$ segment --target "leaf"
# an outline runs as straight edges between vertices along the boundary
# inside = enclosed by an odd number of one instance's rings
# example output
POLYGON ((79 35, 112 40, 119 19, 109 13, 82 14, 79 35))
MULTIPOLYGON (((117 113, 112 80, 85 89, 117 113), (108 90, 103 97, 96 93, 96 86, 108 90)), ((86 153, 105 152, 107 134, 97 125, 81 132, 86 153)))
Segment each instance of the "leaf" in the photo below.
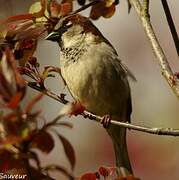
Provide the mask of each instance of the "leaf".
POLYGON ((33 20, 33 18, 32 14, 31 14, 27 13, 29 14, 24 14, 13 16, 8 17, 7 19, 0 21, 1 26, 8 23, 16 21, 29 20, 33 20))
POLYGON ((32 4, 29 10, 29 11, 32 15, 32 16, 36 18, 37 22, 38 21, 46 20, 45 16, 44 18, 45 13, 48 17, 48 11, 46 10, 47 6, 47 1, 45 0, 41 0, 40 2, 36 2, 32 4))
POLYGON ((100 175, 103 175, 101 176, 106 177, 110 175, 111 174, 111 170, 109 168, 102 166, 101 166, 98 171, 99 171, 100 175))
POLYGON ((108 18, 112 17, 114 15, 115 11, 115 6, 113 3, 110 7, 106 7, 105 10, 104 12, 103 10, 103 17, 108 18))
POLYGON ((60 15, 63 16, 64 16, 70 13, 71 12, 72 12, 73 7, 72 0, 63 0, 61 4, 61 8, 60 15))
POLYGON ((1 149, 0 152, 0 158, 1 156, 0 163, 0 172, 3 173, 15 168, 19 169, 23 168, 24 164, 22 159, 21 156, 14 156, 16 155, 11 152, 7 150, 3 149, 1 149))
POLYGON ((50 4, 50 8, 49 6, 50 10, 50 13, 52 17, 58 17, 60 13, 61 9, 61 4, 59 4, 56 0, 52 0, 50 4))
POLYGON ((45 131, 41 131, 37 133, 32 140, 31 147, 36 148, 37 148, 42 151, 42 152, 47 153, 51 152, 54 147, 54 141, 52 137, 48 132, 45 131))
POLYGON ((90 18, 94 19, 92 20, 97 20, 99 17, 103 16, 105 18, 109 18, 113 16, 115 12, 115 1, 111 0, 107 0, 109 1, 102 1, 98 3, 93 6, 92 6, 90 14, 90 18))
POLYGON ((80 177, 80 180, 96 180, 97 179, 96 174, 97 173, 86 173, 80 177))
MULTIPOLYGON (((23 39, 19 41, 16 44, 15 52, 18 51, 22 52, 21 53, 21 55, 18 59, 17 57, 20 66, 25 66, 26 62, 31 58, 32 58, 33 55, 37 47, 37 39, 23 39)), ((26 33, 28 33, 27 31, 26 33)), ((25 38, 24 36, 23 38, 25 38)))
POLYGON ((3 54, 3 55, 0 66, 0 92, 3 99, 6 103, 10 103, 8 102, 12 100, 12 103, 14 106, 14 102, 17 101, 20 96, 20 91, 21 93, 22 97, 18 100, 22 99, 25 93, 26 89, 25 82, 24 80, 17 69, 16 64, 16 62, 13 54, 11 50, 7 48, 3 54), (15 99, 12 99, 13 98, 15 99))
POLYGON ((18 107, 21 100, 23 96, 22 92, 17 92, 17 94, 13 96, 7 105, 8 108, 14 109, 18 107))
POLYGON ((73 147, 69 141, 64 137, 61 135, 57 133, 57 134, 63 145, 65 153, 71 165, 71 168, 74 169, 75 163, 76 162, 75 153, 73 147))

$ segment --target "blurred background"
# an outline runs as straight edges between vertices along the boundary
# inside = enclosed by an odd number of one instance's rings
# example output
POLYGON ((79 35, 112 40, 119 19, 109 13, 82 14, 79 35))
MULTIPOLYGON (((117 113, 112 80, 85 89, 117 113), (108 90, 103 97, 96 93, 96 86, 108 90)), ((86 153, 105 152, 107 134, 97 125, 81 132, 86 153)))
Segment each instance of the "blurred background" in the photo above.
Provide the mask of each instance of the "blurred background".
MULTIPOLYGON (((145 35, 139 20, 133 8, 130 14, 127 13, 127 5, 126 0, 121 0, 120 5, 118 5, 115 15, 109 19, 102 18, 94 22, 107 39, 111 42, 117 51, 119 56, 136 76, 137 82, 130 82, 133 102, 133 106, 132 123, 145 126, 154 127, 166 127, 179 128, 179 102, 164 79, 161 75, 157 60, 154 56, 149 43, 145 35)), ((128 143, 129 153, 134 171, 136 176, 144 180, 179 180, 179 137, 172 137, 152 135, 132 130, 128 132, 128 143)), ((68 138, 74 147, 76 154, 77 163, 75 169, 75 175, 79 176, 85 172, 96 171, 100 165, 110 166, 114 166, 114 156, 111 141, 104 129, 97 123, 77 117, 72 117, 65 120, 70 121, 74 126, 73 130, 63 129, 58 129, 58 131, 68 138)), ((174 71, 179 71, 179 59, 176 53, 163 10, 161 4, 161 0, 156 1, 151 1, 150 8, 151 20, 156 33, 169 61, 171 66, 174 71)), ((59 50, 57 44, 42 40, 39 44, 36 54, 42 66, 43 65, 49 65, 58 66, 59 62, 59 50)), ((0 19, 4 18, 8 16, 27 12, 29 7, 35 0, 0 0, 0 19)), ((70 166, 63 152, 63 148, 58 140, 56 140, 56 147, 50 155, 40 154, 44 164, 51 163, 55 163, 60 164, 70 169, 70 166)), ((47 97, 45 97, 36 107, 42 109, 47 120, 52 120, 60 110, 62 105, 47 97)), ((179 7, 179 1, 175 0, 171 1, 168 1, 177 30, 179 33, 179 12, 177 8, 179 7)), ((57 83, 55 79, 48 81, 48 86, 56 92, 67 92, 62 82, 57 83)), ((27 100, 31 98, 36 92, 29 89, 29 95, 27 100)), ((65 180, 65 177, 55 174, 57 180, 65 180)))

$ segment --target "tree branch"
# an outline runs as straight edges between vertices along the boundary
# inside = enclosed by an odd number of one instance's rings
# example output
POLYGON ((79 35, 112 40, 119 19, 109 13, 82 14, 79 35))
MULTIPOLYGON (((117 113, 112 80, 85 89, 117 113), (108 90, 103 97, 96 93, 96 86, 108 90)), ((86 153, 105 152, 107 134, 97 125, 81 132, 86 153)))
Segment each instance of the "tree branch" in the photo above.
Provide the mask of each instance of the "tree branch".
MULTIPOLYGON (((111 124, 113 124, 122 127, 130 129, 147 133, 159 135, 175 136, 179 136, 179 129, 165 128, 156 128, 147 127, 136 125, 129 123, 121 122, 113 120, 111 120, 111 124)), ((34 84, 30 83, 27 82, 27 85, 33 89, 43 93, 53 99, 63 104, 67 104, 69 101, 64 99, 64 96, 60 96, 49 90, 45 89, 45 90, 40 88, 40 87, 34 84)), ((102 120, 102 117, 95 115, 85 110, 83 114, 79 114, 81 115, 85 118, 90 118, 88 119, 93 120, 99 122, 102 120)))
POLYGON ((170 10, 168 5, 167 0, 161 0, 162 2, 163 7, 166 17, 170 30, 171 33, 174 41, 175 47, 178 55, 179 57, 179 38, 176 30, 175 25, 173 21, 172 16, 170 12, 170 10))
POLYGON ((141 4, 139 0, 130 0, 131 5, 133 6, 138 15, 143 27, 152 47, 154 53, 159 64, 161 68, 161 72, 162 74, 165 78, 173 91, 178 98, 179 98, 179 86, 177 80, 177 79, 172 71, 172 70, 163 51, 155 34, 152 26, 150 20, 150 16, 148 12, 148 10, 146 10, 146 7, 149 7, 149 1, 145 0, 144 6, 141 4))

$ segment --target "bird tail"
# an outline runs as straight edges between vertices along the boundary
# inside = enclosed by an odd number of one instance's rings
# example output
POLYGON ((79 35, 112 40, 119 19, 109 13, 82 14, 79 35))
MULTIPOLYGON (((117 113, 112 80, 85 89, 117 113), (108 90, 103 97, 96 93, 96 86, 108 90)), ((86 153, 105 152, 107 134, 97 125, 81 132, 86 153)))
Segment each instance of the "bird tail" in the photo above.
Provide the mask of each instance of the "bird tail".
POLYGON ((126 136, 126 128, 124 128, 114 125, 111 124, 109 128, 107 130, 112 139, 115 153, 117 170, 118 175, 124 176, 128 175, 133 174, 132 169, 129 158, 127 149, 126 136))

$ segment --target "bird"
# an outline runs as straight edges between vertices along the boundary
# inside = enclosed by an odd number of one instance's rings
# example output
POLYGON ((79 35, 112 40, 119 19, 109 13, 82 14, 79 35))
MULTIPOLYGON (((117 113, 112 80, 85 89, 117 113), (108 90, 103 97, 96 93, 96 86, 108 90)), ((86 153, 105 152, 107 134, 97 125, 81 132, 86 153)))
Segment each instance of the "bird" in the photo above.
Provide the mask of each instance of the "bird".
MULTIPOLYGON (((104 117, 108 117, 117 121, 124 122, 130 122, 130 117, 132 112, 131 93, 128 78, 129 77, 135 80, 135 76, 120 59, 116 51, 112 45, 91 21, 88 17, 83 16, 79 14, 73 14, 73 15, 64 17, 60 20, 55 29, 47 35, 46 39, 55 42, 57 42, 60 48, 60 62, 61 74, 69 91, 75 100, 79 102, 84 106, 86 110, 96 115, 104 117)), ((116 165, 119 175, 128 175, 133 174, 133 172, 128 154, 126 138, 126 129, 110 123, 106 129, 112 140, 115 153, 116 165)))

